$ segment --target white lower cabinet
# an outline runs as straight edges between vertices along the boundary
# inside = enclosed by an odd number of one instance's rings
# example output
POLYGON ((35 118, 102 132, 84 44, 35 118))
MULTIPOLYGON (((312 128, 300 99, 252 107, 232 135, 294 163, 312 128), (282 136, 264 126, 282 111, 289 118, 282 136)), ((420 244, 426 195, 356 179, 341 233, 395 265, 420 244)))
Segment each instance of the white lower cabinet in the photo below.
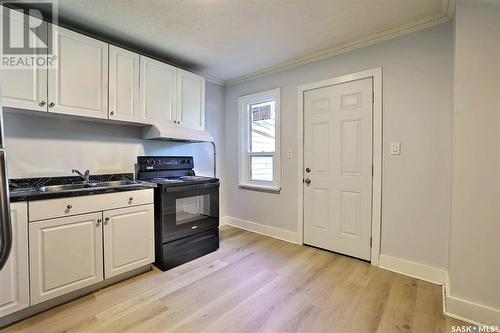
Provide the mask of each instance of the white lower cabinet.
POLYGON ((24 202, 11 204, 11 217, 13 241, 12 248, 8 261, 0 272, 0 317, 13 313, 29 306, 29 282, 28 259, 28 235, 27 204, 24 202))
POLYGON ((154 205, 146 205, 113 210, 104 212, 104 260, 105 278, 109 278, 131 270, 148 264, 154 262, 154 205))
POLYGON ((66 198, 35 201, 29 203, 29 237, 31 304, 34 305, 77 290, 154 262, 154 216, 153 189, 66 198))
POLYGON ((103 280, 102 212, 29 223, 30 259, 31 303, 33 305, 67 293, 93 284, 103 280))

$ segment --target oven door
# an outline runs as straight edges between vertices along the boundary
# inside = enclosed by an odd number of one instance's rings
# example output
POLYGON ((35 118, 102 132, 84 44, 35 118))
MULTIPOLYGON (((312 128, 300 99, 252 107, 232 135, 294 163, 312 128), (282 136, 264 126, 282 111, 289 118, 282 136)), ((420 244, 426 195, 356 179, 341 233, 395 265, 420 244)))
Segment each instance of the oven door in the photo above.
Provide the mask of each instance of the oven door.
POLYGON ((182 238, 208 230, 218 228, 219 224, 219 182, 183 186, 167 187, 163 188, 161 215, 157 222, 161 222, 162 237, 161 242, 163 243, 182 238))

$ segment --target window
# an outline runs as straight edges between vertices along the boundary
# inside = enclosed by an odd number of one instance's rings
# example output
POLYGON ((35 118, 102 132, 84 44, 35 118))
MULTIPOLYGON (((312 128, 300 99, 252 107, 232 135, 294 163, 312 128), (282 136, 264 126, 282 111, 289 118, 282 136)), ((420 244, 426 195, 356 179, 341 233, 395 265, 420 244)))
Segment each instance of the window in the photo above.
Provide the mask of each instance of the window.
POLYGON ((239 134, 240 142, 239 149, 240 161, 239 170, 240 186, 257 188, 280 191, 281 182, 280 167, 281 169, 280 152, 280 127, 279 123, 280 105, 280 88, 270 90, 250 95, 239 97, 238 101, 239 107, 239 134))

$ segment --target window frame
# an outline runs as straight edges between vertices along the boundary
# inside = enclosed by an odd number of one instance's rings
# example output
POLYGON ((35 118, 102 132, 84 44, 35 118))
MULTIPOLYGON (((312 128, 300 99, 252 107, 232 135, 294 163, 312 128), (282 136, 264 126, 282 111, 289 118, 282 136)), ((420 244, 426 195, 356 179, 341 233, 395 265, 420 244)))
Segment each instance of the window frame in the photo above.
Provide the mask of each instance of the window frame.
POLYGON ((280 88, 277 88, 260 92, 253 94, 238 97, 238 114, 239 160, 239 187, 252 189, 256 189, 279 192, 281 189, 281 133, 280 110, 280 88), (254 153, 250 152, 250 146, 251 128, 250 124, 251 120, 251 113, 249 109, 250 105, 266 102, 270 100, 275 100, 275 147, 274 152, 258 152, 254 153), (273 181, 251 180, 251 160, 252 156, 273 156, 273 181))

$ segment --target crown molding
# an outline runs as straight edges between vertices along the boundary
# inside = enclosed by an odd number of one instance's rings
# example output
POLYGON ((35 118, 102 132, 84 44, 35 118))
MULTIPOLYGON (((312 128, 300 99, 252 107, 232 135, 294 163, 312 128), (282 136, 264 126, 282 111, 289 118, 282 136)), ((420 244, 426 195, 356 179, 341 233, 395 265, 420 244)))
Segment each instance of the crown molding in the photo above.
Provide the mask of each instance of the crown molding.
POLYGON ((221 86, 225 86, 225 81, 221 79, 209 75, 198 73, 194 73, 201 76, 205 78, 205 80, 211 83, 221 86))
POLYGON ((443 8, 446 4, 446 14, 434 15, 412 23, 378 33, 361 39, 313 53, 307 56, 278 65, 269 67, 265 69, 248 74, 232 79, 224 81, 224 86, 230 86, 259 78, 318 61, 364 47, 395 38, 451 21, 448 15, 450 8, 454 9, 454 0, 443 0, 443 8))
POLYGON ((454 17, 455 12, 456 2, 455 0, 442 0, 442 9, 444 13, 449 17, 447 18, 453 19, 454 17))

